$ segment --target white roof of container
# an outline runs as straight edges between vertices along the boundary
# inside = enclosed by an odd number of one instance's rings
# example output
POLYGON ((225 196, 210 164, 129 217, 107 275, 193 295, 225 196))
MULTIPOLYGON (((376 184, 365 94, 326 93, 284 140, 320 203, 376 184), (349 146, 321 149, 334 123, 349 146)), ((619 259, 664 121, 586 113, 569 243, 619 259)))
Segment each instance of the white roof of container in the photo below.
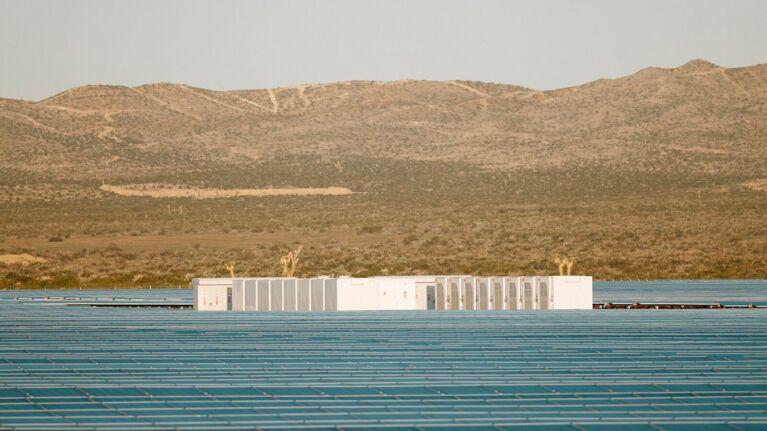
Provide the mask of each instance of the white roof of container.
POLYGON ((402 276, 374 276, 369 278, 382 279, 412 279, 428 281, 429 280, 433 280, 439 276, 435 275, 413 275, 411 276, 406 275, 402 276))

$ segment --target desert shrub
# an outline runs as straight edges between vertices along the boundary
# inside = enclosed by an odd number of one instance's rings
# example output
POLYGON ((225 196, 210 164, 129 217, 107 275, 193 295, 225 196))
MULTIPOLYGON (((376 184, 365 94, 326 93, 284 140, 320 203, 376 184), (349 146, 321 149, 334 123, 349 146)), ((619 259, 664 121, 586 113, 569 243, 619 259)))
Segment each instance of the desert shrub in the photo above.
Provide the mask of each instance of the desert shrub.
POLYGON ((364 226, 360 228, 357 232, 359 234, 367 234, 380 233, 384 230, 384 226, 378 225, 371 225, 367 226, 364 226))

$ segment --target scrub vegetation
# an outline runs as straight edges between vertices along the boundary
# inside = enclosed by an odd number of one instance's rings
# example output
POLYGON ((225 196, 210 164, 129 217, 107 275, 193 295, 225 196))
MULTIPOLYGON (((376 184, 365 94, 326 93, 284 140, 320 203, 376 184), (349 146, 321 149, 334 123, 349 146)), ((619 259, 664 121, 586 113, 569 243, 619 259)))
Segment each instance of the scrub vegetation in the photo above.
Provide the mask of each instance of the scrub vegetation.
POLYGON ((219 92, 158 83, 131 89, 98 86, 74 89, 41 102, 0 100, 0 255, 30 257, 0 259, 0 288, 186 285, 192 276, 226 276, 233 261, 239 276, 281 275, 281 257, 303 245, 296 276, 450 273, 501 274, 558 274, 557 256, 574 259, 573 272, 605 279, 704 278, 767 278, 767 192, 762 184, 767 176, 767 67, 724 69, 699 61, 674 69, 646 69, 626 78, 599 81, 575 88, 544 92, 497 84, 406 81, 391 83, 352 82, 285 89, 219 92), (230 193, 201 199, 183 193, 124 196, 105 189, 104 184, 132 191, 139 184, 162 185, 163 190, 349 189, 352 194, 244 196, 230 193), (232 109, 197 96, 201 93, 239 109, 232 109))

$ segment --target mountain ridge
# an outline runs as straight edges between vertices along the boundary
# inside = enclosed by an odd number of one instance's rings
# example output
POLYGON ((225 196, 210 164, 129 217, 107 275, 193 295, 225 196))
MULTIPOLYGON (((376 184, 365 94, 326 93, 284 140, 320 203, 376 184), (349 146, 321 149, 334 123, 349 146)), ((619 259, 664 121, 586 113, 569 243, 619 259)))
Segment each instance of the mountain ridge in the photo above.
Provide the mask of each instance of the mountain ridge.
MULTIPOLYGON (((466 81, 353 81, 263 89, 218 91, 171 83, 146 84, 138 87, 91 85, 68 90, 39 102, 0 100, 0 151, 8 152, 15 139, 38 146, 32 157, 40 157, 35 163, 43 163, 46 148, 55 148, 62 140, 75 139, 95 147, 108 147, 115 143, 128 143, 137 152, 147 152, 144 143, 196 142, 197 150, 233 157, 247 153, 286 153, 320 156, 382 152, 386 157, 460 161, 500 169, 519 165, 522 159, 533 166, 560 165, 567 160, 577 163, 593 163, 595 154, 606 165, 649 162, 670 168, 663 157, 646 159, 649 144, 653 152, 670 148, 702 148, 733 156, 733 162, 711 160, 717 170, 733 172, 737 163, 764 165, 765 158, 744 143, 767 134, 765 102, 767 95, 767 64, 727 70, 700 59, 676 68, 642 70, 626 77, 593 81, 577 87, 540 91, 512 85, 466 81)), ((82 152, 66 156, 83 163, 92 174, 107 175, 114 167, 103 173, 82 152)))
POLYGON ((506 83, 477 81, 461 79, 444 80, 434 80, 409 78, 387 81, 362 80, 333 81, 321 83, 306 83, 273 87, 264 87, 244 89, 211 90, 182 83, 165 81, 145 83, 135 86, 131 86, 116 84, 86 84, 69 88, 43 99, 37 101, 26 99, 20 99, 0 97, 0 101, 20 101, 38 104, 48 101, 69 92, 84 89, 102 87, 120 89, 138 89, 148 86, 183 86, 220 93, 266 90, 286 90, 304 87, 315 87, 361 83, 388 85, 410 82, 433 82, 438 83, 461 82, 478 82, 487 84, 511 87, 541 93, 553 92, 585 86, 596 82, 616 80, 633 77, 649 71, 684 72, 690 73, 703 72, 708 72, 716 70, 735 71, 745 69, 767 67, 767 63, 757 63, 747 66, 727 67, 721 66, 704 59, 699 58, 691 60, 680 66, 672 67, 662 67, 650 66, 642 68, 631 74, 614 78, 599 78, 579 84, 552 89, 542 90, 516 84, 506 83))

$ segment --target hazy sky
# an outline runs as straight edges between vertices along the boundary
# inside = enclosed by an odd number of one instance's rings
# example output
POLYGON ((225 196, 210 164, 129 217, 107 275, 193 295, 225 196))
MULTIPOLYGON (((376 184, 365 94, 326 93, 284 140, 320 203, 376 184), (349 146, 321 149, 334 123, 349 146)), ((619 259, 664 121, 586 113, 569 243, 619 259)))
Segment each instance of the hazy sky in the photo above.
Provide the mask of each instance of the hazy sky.
POLYGON ((165 81, 223 90, 350 80, 461 79, 511 83, 544 90, 579 84, 599 78, 623 76, 646 66, 674 67, 699 57, 724 66, 733 67, 767 62, 767 0, 709 1, 705 0, 505 1, 393 1, 293 1, 29 0, 0 0, 0 97, 40 99, 74 86, 96 83, 134 85, 165 81))

